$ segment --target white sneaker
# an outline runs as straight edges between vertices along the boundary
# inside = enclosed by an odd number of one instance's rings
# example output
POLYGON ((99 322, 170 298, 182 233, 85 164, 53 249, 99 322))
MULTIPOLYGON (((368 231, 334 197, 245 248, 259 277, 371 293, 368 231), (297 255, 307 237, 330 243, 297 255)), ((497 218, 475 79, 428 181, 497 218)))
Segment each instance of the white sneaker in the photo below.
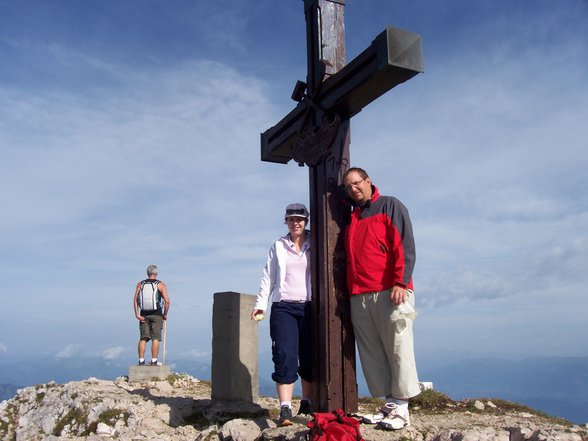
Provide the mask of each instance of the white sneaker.
POLYGON ((361 419, 363 423, 372 424, 378 424, 392 412, 397 408, 397 405, 393 403, 387 403, 379 409, 376 413, 370 414, 362 415, 361 419))
POLYGON ((399 430, 405 427, 410 426, 410 418, 409 414, 408 409, 404 410, 394 404, 391 404, 396 408, 391 412, 383 419, 379 422, 379 426, 385 429, 392 430, 399 430))
POLYGON ((377 424, 386 429, 391 430, 399 430, 410 425, 410 419, 408 410, 402 410, 400 407, 393 403, 387 403, 380 408, 378 412, 372 414, 362 415, 362 423, 373 424, 377 424))

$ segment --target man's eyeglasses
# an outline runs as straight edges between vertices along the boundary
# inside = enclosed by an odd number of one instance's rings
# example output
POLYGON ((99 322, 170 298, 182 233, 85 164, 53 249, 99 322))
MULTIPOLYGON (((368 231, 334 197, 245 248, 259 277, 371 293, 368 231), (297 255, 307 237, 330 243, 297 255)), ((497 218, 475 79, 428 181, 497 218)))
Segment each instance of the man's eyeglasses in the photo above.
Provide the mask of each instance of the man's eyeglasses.
POLYGON ((365 180, 365 178, 363 178, 359 180, 351 183, 345 186, 346 190, 348 190, 348 191, 354 188, 359 188, 359 184, 365 180))
POLYGON ((305 210, 302 208, 298 208, 300 209, 287 209, 286 212, 287 215, 305 215, 305 210))
POLYGON ((286 220, 286 222, 297 223, 302 223, 306 221, 306 218, 302 217, 287 217, 286 220))

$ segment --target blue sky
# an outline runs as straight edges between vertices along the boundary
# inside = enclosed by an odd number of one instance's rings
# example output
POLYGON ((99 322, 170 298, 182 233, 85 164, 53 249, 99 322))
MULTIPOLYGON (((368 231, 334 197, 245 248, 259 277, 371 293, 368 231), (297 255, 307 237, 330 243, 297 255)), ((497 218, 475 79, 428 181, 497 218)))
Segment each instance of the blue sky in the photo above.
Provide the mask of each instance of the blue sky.
MULTIPOLYGON (((168 326, 168 357, 210 361, 212 296, 214 292, 231 291, 256 294, 269 244, 287 230, 281 219, 286 203, 308 201, 308 169, 296 166, 260 162, 259 134, 279 121, 296 104, 289 98, 296 81, 306 79, 303 0, 277 1, 0 1, 0 202, 2 207, 0 250, 5 311, 0 320, 0 357, 98 355, 106 359, 134 356, 138 333, 131 302, 134 287, 150 263, 157 264, 173 301, 168 326)), ((365 168, 383 193, 398 196, 410 209, 417 243, 416 294, 419 317, 415 323, 417 357, 422 363, 454 357, 495 355, 507 357, 588 355, 588 270, 588 85, 588 2, 581 0, 515 2, 504 0, 480 1, 348 0, 345 12, 348 62, 363 50, 388 24, 422 34, 426 72, 387 93, 351 120, 351 164, 365 168)), ((261 325, 261 351, 269 350, 266 320, 261 325)))

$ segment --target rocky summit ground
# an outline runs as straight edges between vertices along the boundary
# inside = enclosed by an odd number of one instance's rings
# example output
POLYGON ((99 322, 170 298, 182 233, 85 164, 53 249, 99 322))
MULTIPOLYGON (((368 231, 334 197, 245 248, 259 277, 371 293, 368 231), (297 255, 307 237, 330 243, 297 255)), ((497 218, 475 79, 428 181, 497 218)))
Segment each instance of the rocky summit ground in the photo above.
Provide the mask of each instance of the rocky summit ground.
MULTIPOLYGON (((212 402, 210 385, 184 374, 172 374, 164 381, 153 381, 142 383, 129 383, 125 376, 113 381, 91 379, 63 384, 50 383, 28 387, 19 391, 15 397, 0 404, 0 439, 8 441, 56 440, 187 441, 204 441, 227 440, 241 441, 268 440, 305 440, 308 432, 306 424, 310 418, 296 417, 294 426, 276 428, 277 402, 274 398, 262 397, 257 404, 212 402)), ((550 417, 521 406, 499 400, 480 399, 456 402, 441 394, 427 390, 420 398, 411 402, 411 426, 396 432, 382 430, 374 426, 362 424, 360 428, 365 441, 396 440, 474 441, 479 440, 513 441, 536 440, 588 441, 588 428, 550 417)), ((358 414, 371 412, 381 403, 371 400, 362 400, 358 414)))

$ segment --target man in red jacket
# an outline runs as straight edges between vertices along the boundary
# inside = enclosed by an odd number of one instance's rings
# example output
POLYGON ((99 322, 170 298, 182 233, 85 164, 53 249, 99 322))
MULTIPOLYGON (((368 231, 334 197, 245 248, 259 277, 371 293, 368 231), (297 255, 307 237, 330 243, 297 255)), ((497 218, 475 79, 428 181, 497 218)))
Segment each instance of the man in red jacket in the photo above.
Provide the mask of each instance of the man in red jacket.
POLYGON ((365 379, 373 397, 386 397, 386 403, 377 413, 363 416, 363 423, 379 424, 383 428, 396 430, 410 425, 408 399, 419 394, 420 390, 414 356, 412 322, 415 316, 412 276, 415 263, 415 246, 411 222, 406 208, 397 198, 381 195, 364 169, 354 167, 348 170, 342 178, 345 190, 353 209, 345 237, 347 282, 351 306, 351 318, 365 379))

